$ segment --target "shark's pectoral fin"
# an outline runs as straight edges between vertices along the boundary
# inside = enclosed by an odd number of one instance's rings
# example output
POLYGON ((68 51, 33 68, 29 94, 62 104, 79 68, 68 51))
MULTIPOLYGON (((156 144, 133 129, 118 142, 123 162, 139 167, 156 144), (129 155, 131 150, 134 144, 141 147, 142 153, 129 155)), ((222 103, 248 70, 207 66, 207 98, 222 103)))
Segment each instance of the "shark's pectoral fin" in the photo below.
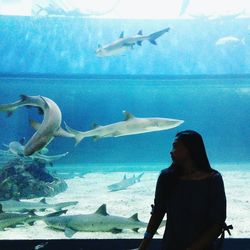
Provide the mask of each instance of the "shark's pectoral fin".
POLYGON ((121 233, 122 231, 122 229, 114 228, 109 231, 112 232, 114 234, 121 233))
POLYGON ((101 139, 103 137, 98 136, 94 136, 92 137, 94 142, 95 142, 101 139))
POLYGON ((12 116, 13 112, 12 111, 8 111, 7 113, 7 117, 8 117, 12 116))
POLYGON ((41 125, 42 124, 30 118, 29 121, 30 124, 32 128, 35 128, 33 129, 38 130, 40 127, 41 125))
POLYGON ((76 231, 70 228, 66 227, 64 233, 66 237, 71 238, 76 232, 76 231))
POLYGON ((151 44, 156 45, 157 45, 157 42, 154 40, 149 40, 151 44))

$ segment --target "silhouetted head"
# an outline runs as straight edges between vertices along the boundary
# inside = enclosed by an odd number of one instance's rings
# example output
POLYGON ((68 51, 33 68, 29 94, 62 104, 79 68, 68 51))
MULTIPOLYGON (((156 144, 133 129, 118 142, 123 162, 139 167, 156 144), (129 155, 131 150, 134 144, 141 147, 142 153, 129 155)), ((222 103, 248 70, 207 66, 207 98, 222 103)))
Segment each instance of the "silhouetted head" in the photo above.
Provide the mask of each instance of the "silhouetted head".
POLYGON ((191 130, 186 130, 176 134, 176 137, 173 143, 173 148, 171 152, 170 152, 173 162, 173 164, 181 165, 186 161, 187 161, 191 160, 197 169, 205 171, 211 171, 212 169, 209 162, 206 151, 204 143, 202 137, 198 132, 191 130))

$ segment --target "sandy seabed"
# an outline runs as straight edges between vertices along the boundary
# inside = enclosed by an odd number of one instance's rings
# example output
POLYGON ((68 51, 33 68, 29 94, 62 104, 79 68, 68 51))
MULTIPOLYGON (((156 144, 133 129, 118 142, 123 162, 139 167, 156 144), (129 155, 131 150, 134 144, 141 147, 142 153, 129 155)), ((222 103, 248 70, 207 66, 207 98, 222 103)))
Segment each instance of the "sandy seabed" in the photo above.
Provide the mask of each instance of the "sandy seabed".
MULTIPOLYGON (((53 197, 46 199, 48 203, 53 203, 71 201, 78 201, 79 203, 74 207, 69 207, 67 215, 82 214, 87 214, 95 212, 97 208, 103 204, 107 204, 107 212, 112 215, 129 217, 136 213, 141 221, 147 222, 150 216, 151 206, 153 201, 156 182, 159 172, 145 172, 140 181, 127 189, 115 192, 110 192, 107 188, 108 185, 118 182, 123 178, 125 172, 95 173, 89 173, 80 177, 76 177, 66 180, 68 187, 66 191, 53 197)), ((233 224, 232 236, 225 235, 226 237, 241 238, 250 238, 250 222, 249 218, 250 204, 250 171, 220 171, 223 177, 224 181, 227 198, 227 224, 233 224)), ((43 221, 37 221, 33 226, 25 225, 21 225, 15 228, 10 228, 0 232, 0 239, 67 239, 63 232, 51 230, 43 221)), ((125 230, 121 233, 115 234, 108 232, 103 233, 89 232, 78 232, 72 237, 75 239, 97 239, 142 238, 144 233, 145 229, 141 228, 137 234, 131 230, 125 230)), ((160 228, 155 238, 161 238, 165 228, 160 228)), ((130 172, 126 174, 130 178, 133 174, 138 175, 142 172, 130 172)), ((32 201, 38 201, 41 199, 32 199, 32 201)))

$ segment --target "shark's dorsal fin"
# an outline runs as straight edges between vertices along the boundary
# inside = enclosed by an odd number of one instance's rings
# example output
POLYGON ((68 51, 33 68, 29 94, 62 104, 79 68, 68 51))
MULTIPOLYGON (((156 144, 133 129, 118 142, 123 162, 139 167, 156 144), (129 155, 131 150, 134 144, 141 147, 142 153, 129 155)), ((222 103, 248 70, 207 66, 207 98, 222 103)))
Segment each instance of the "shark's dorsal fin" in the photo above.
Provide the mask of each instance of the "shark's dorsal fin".
POLYGON ((45 107, 48 108, 49 106, 47 102, 44 98, 45 97, 41 96, 40 97, 43 101, 45 103, 45 107))
POLYGON ((124 38, 124 31, 122 31, 119 37, 120 39, 123 38, 124 38))
POLYGON ((43 197, 40 201, 41 203, 46 204, 47 204, 45 197, 44 199, 43 197))
POLYGON ((132 114, 126 111, 123 111, 123 113, 125 116, 124 122, 125 121, 135 118, 136 117, 132 114))
POLYGON ((72 134, 68 132, 61 127, 60 126, 56 132, 55 130, 54 136, 60 137, 64 137, 73 138, 72 134))
POLYGON ((28 99, 28 96, 23 94, 21 94, 20 97, 22 101, 24 101, 28 99))
POLYGON ((139 221, 138 217, 138 213, 136 213, 129 218, 130 219, 134 221, 139 221))
POLYGON ((32 128, 35 128, 33 129, 38 130, 40 128, 41 124, 38 122, 30 118, 29 121, 30 124, 32 128))
POLYGON ((97 214, 105 216, 109 215, 106 210, 106 204, 101 205, 96 211, 95 214, 97 214))
POLYGON ((132 230, 137 233, 139 232, 139 228, 133 228, 132 230))
POLYGON ((124 180, 128 179, 127 178, 125 173, 123 179, 124 180))
POLYGON ((142 30, 139 30, 138 35, 143 35, 142 30))
POLYGON ((93 123, 92 128, 93 129, 100 127, 101 126, 95 123, 93 123))

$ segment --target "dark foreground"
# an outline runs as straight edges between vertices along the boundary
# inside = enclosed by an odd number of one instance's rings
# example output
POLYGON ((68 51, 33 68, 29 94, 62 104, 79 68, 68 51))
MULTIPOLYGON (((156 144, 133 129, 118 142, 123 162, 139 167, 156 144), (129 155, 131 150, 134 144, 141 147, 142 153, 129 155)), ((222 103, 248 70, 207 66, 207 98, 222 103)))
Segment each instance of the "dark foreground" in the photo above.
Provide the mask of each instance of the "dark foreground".
MULTIPOLYGON (((46 250, 67 249, 74 250, 127 250, 132 249, 138 247, 140 240, 138 239, 133 239, 125 240, 119 239, 121 240, 0 240, 0 249, 3 250, 39 250, 37 249, 46 250)), ((224 241, 223 250, 250 250, 250 238, 246 239, 227 239, 224 241)), ((161 240, 155 239, 157 240, 153 240, 151 246, 149 250, 156 250, 160 249, 161 240)))

